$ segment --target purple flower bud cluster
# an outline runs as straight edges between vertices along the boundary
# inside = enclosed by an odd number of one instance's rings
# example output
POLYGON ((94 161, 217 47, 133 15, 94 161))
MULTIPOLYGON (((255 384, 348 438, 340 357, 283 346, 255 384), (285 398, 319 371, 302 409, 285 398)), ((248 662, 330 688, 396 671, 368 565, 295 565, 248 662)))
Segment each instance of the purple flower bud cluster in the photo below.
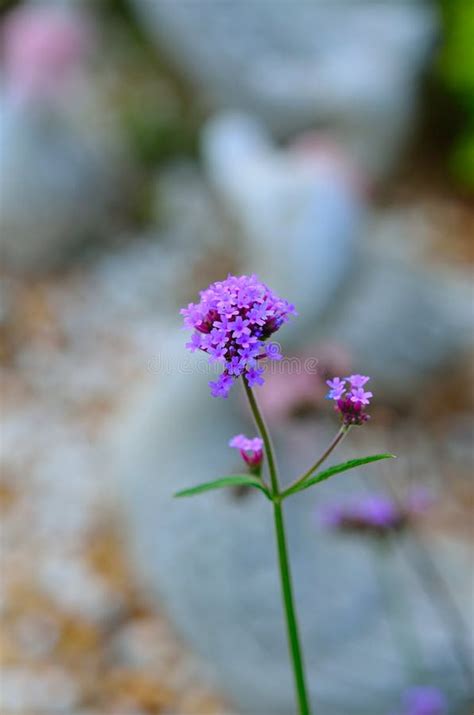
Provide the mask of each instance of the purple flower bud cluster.
POLYGON ((276 344, 265 344, 265 341, 296 313, 294 306, 274 294, 256 275, 246 276, 235 276, 229 275, 226 280, 214 283, 200 293, 200 303, 191 303, 180 311, 184 318, 185 327, 193 329, 191 340, 185 345, 191 352, 202 350, 208 354, 210 362, 222 364, 223 371, 217 380, 209 382, 212 396, 226 398, 235 380, 240 376, 244 376, 249 386, 264 384, 263 369, 259 364, 263 357, 279 361, 282 356, 276 344))
POLYGON ((426 490, 416 489, 411 492, 402 503, 385 496, 372 494, 345 504, 328 504, 321 514, 323 525, 343 531, 367 533, 376 536, 384 536, 390 532, 399 531, 407 526, 434 502, 426 490))
POLYGON ((447 711, 447 704, 445 696, 438 688, 429 686, 419 686, 411 688, 405 695, 404 702, 405 708, 404 715, 446 715, 447 711))
POLYGON ((244 434, 240 434, 233 437, 229 442, 229 446, 240 450, 240 454, 248 466, 252 469, 260 468, 263 458, 263 441, 260 437, 251 438, 247 438, 244 434))
POLYGON ((370 417, 365 411, 365 407, 369 405, 373 393, 364 389, 365 384, 369 381, 370 377, 356 374, 343 378, 335 377, 331 380, 327 380, 326 383, 330 388, 326 399, 332 399, 336 402, 335 409, 340 414, 343 424, 348 425, 360 425, 367 421, 370 417))

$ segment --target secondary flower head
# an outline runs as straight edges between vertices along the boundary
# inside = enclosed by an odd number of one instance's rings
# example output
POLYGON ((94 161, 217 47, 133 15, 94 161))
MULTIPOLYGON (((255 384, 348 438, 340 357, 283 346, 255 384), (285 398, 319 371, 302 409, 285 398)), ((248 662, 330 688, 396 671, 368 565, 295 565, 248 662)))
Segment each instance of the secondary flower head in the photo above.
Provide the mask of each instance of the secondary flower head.
POLYGON ((229 446, 240 450, 240 454, 249 467, 256 469, 260 467, 263 459, 263 441, 260 437, 251 438, 247 438, 244 434, 240 434, 233 437, 229 442, 229 446))
POLYGON ((190 351, 201 350, 207 353, 211 362, 223 365, 223 371, 216 381, 210 381, 211 395, 218 397, 227 397, 235 379, 243 375, 250 387, 264 383, 263 370, 258 363, 265 358, 280 360, 281 356, 277 345, 265 345, 265 341, 296 313, 294 306, 274 294, 256 275, 246 276, 237 276, 229 275, 225 280, 214 283, 200 293, 200 302, 196 304, 192 303, 181 310, 186 327, 194 331, 186 346, 190 351))
POLYGON ((418 686, 410 689, 406 694, 404 700, 405 709, 403 715, 446 715, 447 711, 447 704, 445 696, 438 688, 429 686, 418 686))
POLYGON ((360 425, 367 421, 370 417, 365 411, 365 407, 370 403, 373 393, 364 389, 365 384, 369 381, 370 377, 357 374, 342 378, 336 377, 326 382, 330 389, 327 395, 327 399, 332 399, 336 402, 335 409, 340 414, 343 424, 347 425, 360 425))

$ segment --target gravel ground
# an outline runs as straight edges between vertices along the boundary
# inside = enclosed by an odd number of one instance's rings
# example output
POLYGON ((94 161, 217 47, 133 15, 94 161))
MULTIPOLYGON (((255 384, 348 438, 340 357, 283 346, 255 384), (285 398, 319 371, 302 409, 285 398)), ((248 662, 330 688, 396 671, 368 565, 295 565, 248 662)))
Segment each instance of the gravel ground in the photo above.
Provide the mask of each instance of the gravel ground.
MULTIPOLYGON (((119 536, 121 527, 111 509, 113 501, 101 477, 107 470, 104 446, 107 427, 123 397, 147 376, 146 353, 152 354, 153 344, 144 345, 143 335, 154 335, 145 305, 123 307, 127 287, 121 281, 132 256, 140 256, 140 247, 125 250, 118 258, 100 260, 98 265, 55 278, 26 282, 4 276, 4 287, 7 294, 1 318, 0 347, 2 362, 2 450, 0 491, 2 579, 0 600, 1 634, 1 686, 2 712, 6 715, 34 715, 60 713, 83 715, 162 713, 210 714, 229 710, 209 688, 203 667, 186 651, 161 614, 147 604, 131 574, 119 536), (121 284, 120 290, 110 290, 110 270, 121 284)), ((147 254, 130 270, 130 290, 135 290, 156 249, 149 245, 147 254)))
MULTIPOLYGON (((120 537, 121 526, 112 510, 113 497, 108 491, 105 445, 109 423, 132 390, 145 382, 160 339, 155 326, 156 301, 153 293, 162 250, 159 243, 137 241, 120 248, 116 254, 53 278, 29 281, 3 276, 4 299, 0 312, 0 350, 3 405, 0 493, 2 580, 0 592, 2 689, 2 712, 6 715, 40 715, 44 713, 137 715, 152 713, 211 715, 230 711, 212 690, 202 665, 186 650, 160 612, 147 603, 130 570, 120 537)), ((451 244, 462 261, 471 260, 472 242, 451 244)), ((459 228, 449 204, 443 220, 459 228)), ((446 238, 437 254, 442 259, 450 252, 446 238)), ((462 399, 453 404, 460 415, 464 408, 462 399)), ((455 434, 452 449, 465 449, 466 438, 458 448, 455 434)), ((444 391, 435 406, 439 416, 444 391)), ((464 212, 458 221, 472 223, 464 212)), ((470 489, 463 502, 473 501, 470 489)), ((459 437, 466 423, 461 420, 459 437)))

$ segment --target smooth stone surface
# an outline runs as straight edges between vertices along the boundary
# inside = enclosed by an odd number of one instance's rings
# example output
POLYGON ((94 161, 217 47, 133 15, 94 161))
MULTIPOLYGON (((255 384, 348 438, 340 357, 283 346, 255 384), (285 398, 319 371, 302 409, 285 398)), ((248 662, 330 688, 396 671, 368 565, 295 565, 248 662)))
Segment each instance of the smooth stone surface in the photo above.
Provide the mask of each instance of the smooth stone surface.
POLYGON ((0 95, 0 161, 2 168, 0 175, 0 248, 2 263, 9 268, 20 273, 46 271, 63 263, 69 254, 87 239, 104 237, 116 231, 121 219, 118 200, 128 183, 130 165, 125 162, 120 138, 102 117, 101 121, 97 118, 98 107, 74 96, 67 109, 63 104, 37 103, 33 102, 29 105, 11 104, 7 95, 0 95), (115 212, 115 217, 112 222, 110 216, 115 212))
POLYGON ((369 0, 349 1, 279 2, 235 0, 231 2, 180 0, 129 0, 145 30, 193 82, 215 109, 237 109, 257 114, 273 132, 283 135, 319 126, 325 128, 340 141, 369 173, 378 175, 387 171, 397 158, 410 127, 416 103, 417 79, 434 47, 437 25, 436 12, 430 4, 416 0, 409 2, 375 3, 369 0))
POLYGON ((471 284, 462 270, 426 265, 429 249, 422 250, 427 219, 422 207, 370 214, 362 189, 363 181, 343 151, 316 134, 289 149, 282 150, 275 146, 261 124, 251 117, 235 114, 219 114, 203 130, 202 150, 206 172, 224 207, 241 228, 240 265, 242 272, 257 272, 269 285, 296 305, 299 316, 287 326, 280 339, 291 351, 297 343, 331 339, 349 352, 355 369, 373 376, 379 394, 401 403, 407 402, 423 382, 450 368, 459 355, 472 349, 474 330, 471 284), (418 235, 417 250, 406 237, 418 235))
POLYGON ((309 324, 315 325, 327 311, 342 289, 366 227, 368 208, 357 182, 357 173, 345 153, 317 135, 303 146, 283 150, 276 147, 262 125, 252 117, 233 113, 220 115, 208 122, 203 131, 202 153, 207 176, 223 204, 242 231, 241 266, 243 272, 257 272, 264 281, 280 294, 295 304, 302 319, 290 322, 285 333, 286 341, 302 334, 309 324))
MULTIPOLYGON (((240 469, 238 456, 226 446, 229 437, 242 430, 254 433, 240 406, 236 390, 228 401, 211 400, 208 392, 205 363, 182 369, 182 335, 170 335, 162 358, 175 368, 154 378, 128 413, 113 441, 120 486, 136 568, 188 643, 210 664, 220 688, 237 704, 240 712, 289 714, 295 711, 275 559, 274 538, 270 506, 256 491, 238 498, 233 491, 221 490, 191 499, 172 500, 173 491, 240 469)), ((377 715, 395 708, 400 691, 408 684, 400 655, 395 649, 381 599, 371 547, 360 540, 335 536, 318 527, 314 508, 340 495, 349 495, 364 490, 364 473, 361 469, 348 478, 335 479, 285 503, 285 507, 296 596, 301 623, 311 694, 323 715, 377 715)), ((458 678, 446 641, 447 636, 404 561, 397 556, 388 564, 398 591, 406 591, 426 661, 444 682, 458 678)), ((330 437, 328 428, 321 426, 317 433, 309 432, 303 439, 296 434, 277 433, 277 448, 285 475, 303 470, 330 437)), ((449 553, 451 572, 462 573, 463 552, 458 544, 449 553)), ((337 462, 355 454, 355 440, 338 453, 337 462)), ((377 450, 388 446, 379 442, 377 450)))
POLYGON ((427 265, 426 256, 413 254, 406 237, 412 235, 413 225, 401 210, 398 226, 394 235, 386 236, 391 218, 382 214, 367 240, 361 246, 351 274, 346 284, 346 293, 342 300, 332 305, 318 329, 326 336, 341 342, 351 354, 354 366, 372 376, 378 392, 394 402, 408 403, 422 386, 456 368, 460 357, 469 353, 474 343, 474 313, 472 309, 472 290, 469 277, 463 270, 446 266, 427 265))

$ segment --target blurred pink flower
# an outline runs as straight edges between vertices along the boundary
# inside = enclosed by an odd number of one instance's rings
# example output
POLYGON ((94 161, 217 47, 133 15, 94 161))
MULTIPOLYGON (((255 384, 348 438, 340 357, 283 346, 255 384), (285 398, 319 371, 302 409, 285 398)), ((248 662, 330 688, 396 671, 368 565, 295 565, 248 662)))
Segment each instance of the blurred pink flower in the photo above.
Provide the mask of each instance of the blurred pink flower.
POLYGON ((76 12, 59 6, 30 5, 17 7, 7 15, 2 27, 3 61, 6 77, 10 90, 20 96, 39 96, 51 94, 58 90, 85 58, 93 43, 93 30, 84 17, 76 12))
POLYGON ((343 347, 335 343, 326 342, 309 348, 280 362, 271 370, 267 374, 266 380, 268 387, 261 392, 260 398, 264 409, 272 420, 283 421, 301 412, 312 411, 317 412, 324 403, 324 399, 327 392, 326 380, 332 373, 346 373, 350 365, 349 355, 343 347))

